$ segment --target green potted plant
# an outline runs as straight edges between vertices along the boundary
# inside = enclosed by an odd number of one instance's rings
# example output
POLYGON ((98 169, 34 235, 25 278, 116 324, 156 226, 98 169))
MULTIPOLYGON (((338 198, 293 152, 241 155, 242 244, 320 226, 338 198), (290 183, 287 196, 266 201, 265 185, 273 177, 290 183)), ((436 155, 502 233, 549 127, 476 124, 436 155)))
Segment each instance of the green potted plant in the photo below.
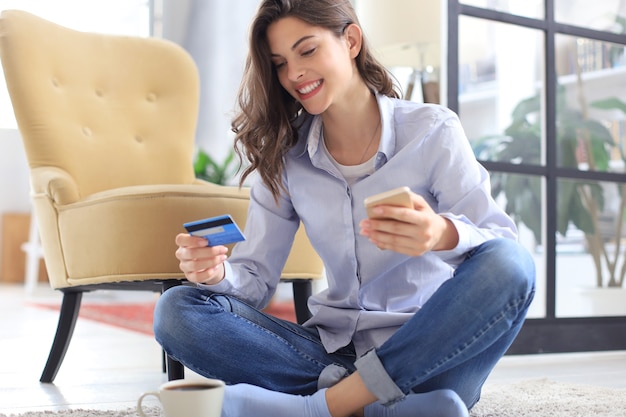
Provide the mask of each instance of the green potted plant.
MULTIPOLYGON (((623 287, 626 272, 626 261, 620 257, 623 220, 626 206, 626 185, 619 185, 619 206, 614 227, 603 227, 605 198, 605 190, 597 182, 581 180, 568 180, 559 182, 557 192, 558 209, 557 232, 565 237, 571 225, 583 232, 589 252, 594 261, 597 287, 623 287), (603 264, 609 272, 608 280, 603 275, 603 264), (614 236, 607 236, 607 230, 611 230, 614 236)), ((567 107, 564 92, 561 87, 557 100, 557 129, 558 163, 560 167, 578 169, 582 161, 588 164, 590 169, 604 171, 608 170, 611 154, 617 150, 622 160, 626 163, 626 157, 621 149, 616 146, 609 130, 598 120, 591 119, 582 112, 567 107)), ((475 144, 474 149, 479 159, 537 165, 541 163, 541 139, 540 96, 536 95, 518 103, 512 114, 512 122, 502 135, 484 137, 475 144)), ((505 209, 517 223, 522 223, 531 230, 537 242, 542 242, 541 218, 541 181, 540 177, 495 172, 492 176, 492 193, 495 199, 504 195, 506 202, 505 209)), ((608 110, 618 109, 626 113, 626 104, 615 97, 590 103, 592 107, 608 110)))
POLYGON ((222 162, 219 162, 202 149, 198 149, 194 158, 194 171, 197 178, 213 183, 221 185, 229 185, 237 172, 238 168, 234 151, 230 151, 222 162))

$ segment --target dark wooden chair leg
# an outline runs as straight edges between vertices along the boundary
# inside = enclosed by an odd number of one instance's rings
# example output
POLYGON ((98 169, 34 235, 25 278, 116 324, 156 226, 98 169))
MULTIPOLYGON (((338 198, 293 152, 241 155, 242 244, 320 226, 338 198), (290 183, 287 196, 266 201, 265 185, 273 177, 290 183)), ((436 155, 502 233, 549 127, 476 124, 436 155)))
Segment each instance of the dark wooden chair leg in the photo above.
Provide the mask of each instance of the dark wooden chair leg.
POLYGON ((166 355, 167 361, 168 379, 169 381, 181 379, 184 379, 184 366, 179 362, 171 358, 170 356, 166 355))
POLYGON ((312 294, 312 280, 308 279, 297 279, 292 281, 294 301, 294 303, 297 323, 301 324, 308 320, 311 316, 311 314, 308 308, 307 303, 309 298, 312 294))
MULTIPOLYGON (((184 366, 179 362, 173 359, 167 355, 165 351, 163 351, 163 372, 167 372, 169 381, 180 379, 184 379, 184 366)), ((183 284, 181 281, 164 281, 162 287, 162 293, 175 286, 183 284)))
POLYGON ((83 292, 71 292, 69 291, 64 293, 56 332, 48 358, 42 374, 40 378, 40 382, 45 383, 49 383, 53 382, 62 363, 70 343, 78 316, 80 308, 83 292))

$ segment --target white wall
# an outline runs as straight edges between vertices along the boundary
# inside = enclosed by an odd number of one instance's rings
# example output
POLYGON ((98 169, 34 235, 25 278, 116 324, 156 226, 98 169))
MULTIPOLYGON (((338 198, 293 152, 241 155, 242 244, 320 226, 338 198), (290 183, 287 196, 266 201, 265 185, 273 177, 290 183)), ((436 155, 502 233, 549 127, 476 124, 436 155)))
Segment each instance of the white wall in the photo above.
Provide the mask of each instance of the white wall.
POLYGON ((217 1, 195 0, 163 0, 162 36, 183 46, 194 59, 200 74, 200 104, 196 134, 196 144, 221 161, 232 148, 232 137, 230 126, 236 99, 236 95, 242 76, 248 47, 247 43, 249 26, 259 4, 258 0, 239 1, 233 14, 233 2, 224 0, 217 1))
POLYGON ((27 212, 31 210, 28 168, 20 137, 17 130, 13 129, 0 129, 0 213, 11 212, 27 212))
POLYGON ((189 13, 190 15, 193 0, 161 0, 161 33, 155 33, 155 36, 159 36, 172 41, 178 44, 182 45, 186 39, 187 33, 187 24, 189 13))
MULTIPOLYGON (((13 212, 31 212, 29 176, 27 162, 19 135, 17 129, 0 129, 0 215, 13 212)), ((0 220, 0 237, 4 226, 0 220)), ((0 239, 0 253, 2 243, 0 239)))

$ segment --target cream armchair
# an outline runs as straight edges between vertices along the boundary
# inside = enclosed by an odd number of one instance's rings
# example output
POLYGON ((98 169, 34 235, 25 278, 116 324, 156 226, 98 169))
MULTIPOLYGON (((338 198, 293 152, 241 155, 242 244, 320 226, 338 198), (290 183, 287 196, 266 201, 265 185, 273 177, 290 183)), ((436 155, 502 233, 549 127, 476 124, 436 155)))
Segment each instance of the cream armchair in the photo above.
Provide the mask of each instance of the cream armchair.
MULTIPOLYGON (((183 49, 165 40, 86 33, 70 30, 22 11, 6 10, 0 17, 0 54, 9 92, 30 167, 32 198, 51 286, 64 293, 57 331, 40 381, 53 382, 70 342, 84 292, 101 289, 164 291, 184 279, 175 256, 174 236, 183 230, 182 222, 229 212, 241 224, 245 223, 249 197, 247 189, 218 186, 195 179, 192 164, 199 92, 198 74, 193 61, 183 49)), ((311 280, 322 276, 322 264, 301 229, 298 234, 283 274, 284 278, 293 282, 299 322, 308 318, 306 300, 311 292, 311 280)), ((167 358, 169 379, 182 378, 182 365, 167 358)))

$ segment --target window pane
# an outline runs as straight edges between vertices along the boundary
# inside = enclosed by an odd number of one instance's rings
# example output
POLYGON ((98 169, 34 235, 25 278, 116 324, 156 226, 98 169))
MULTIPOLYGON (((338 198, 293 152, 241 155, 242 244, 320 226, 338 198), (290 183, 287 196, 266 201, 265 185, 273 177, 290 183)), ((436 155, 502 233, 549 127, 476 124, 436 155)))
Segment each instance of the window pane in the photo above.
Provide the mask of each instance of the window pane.
POLYGON ((597 0, 593 1, 585 0, 555 0, 555 19, 557 22, 598 30, 616 33, 626 33, 626 3, 621 0, 597 0))
POLYGON ((498 172, 491 173, 492 194, 497 202, 510 216, 515 222, 518 228, 519 242, 530 252, 534 259, 537 273, 536 294, 527 316, 534 318, 546 317, 546 268, 545 251, 542 244, 545 227, 545 222, 543 214, 543 197, 545 188, 543 179, 537 176, 514 174, 498 172))
POLYGON ((573 180, 559 180, 558 185, 558 221, 556 273, 556 317, 574 317, 626 315, 626 305, 623 288, 617 288, 624 279, 623 265, 626 260, 624 255, 626 230, 624 223, 626 190, 626 184, 573 180))
POLYGON ((477 7, 499 11, 526 17, 542 19, 544 18, 544 11, 545 9, 544 0, 461 0, 461 3, 477 7))
POLYGON ((461 16, 459 20, 459 115, 478 158, 483 160, 500 161, 538 165, 544 161, 542 149, 543 138, 542 109, 544 58, 543 35, 541 31, 469 17, 461 16), (520 124, 520 118, 526 122, 520 124))
POLYGON ((558 78, 557 121, 558 162, 561 167, 589 170, 623 172, 624 168, 626 137, 625 125, 626 111, 626 85, 623 80, 626 76, 626 60, 623 45, 563 35, 556 36, 557 53, 556 57, 558 78))
POLYGON ((148 36, 150 24, 149 16, 150 6, 150 0, 53 0, 0 0, 0 10, 11 9, 19 9, 29 12, 56 23, 77 30, 106 33, 140 36, 148 36))

